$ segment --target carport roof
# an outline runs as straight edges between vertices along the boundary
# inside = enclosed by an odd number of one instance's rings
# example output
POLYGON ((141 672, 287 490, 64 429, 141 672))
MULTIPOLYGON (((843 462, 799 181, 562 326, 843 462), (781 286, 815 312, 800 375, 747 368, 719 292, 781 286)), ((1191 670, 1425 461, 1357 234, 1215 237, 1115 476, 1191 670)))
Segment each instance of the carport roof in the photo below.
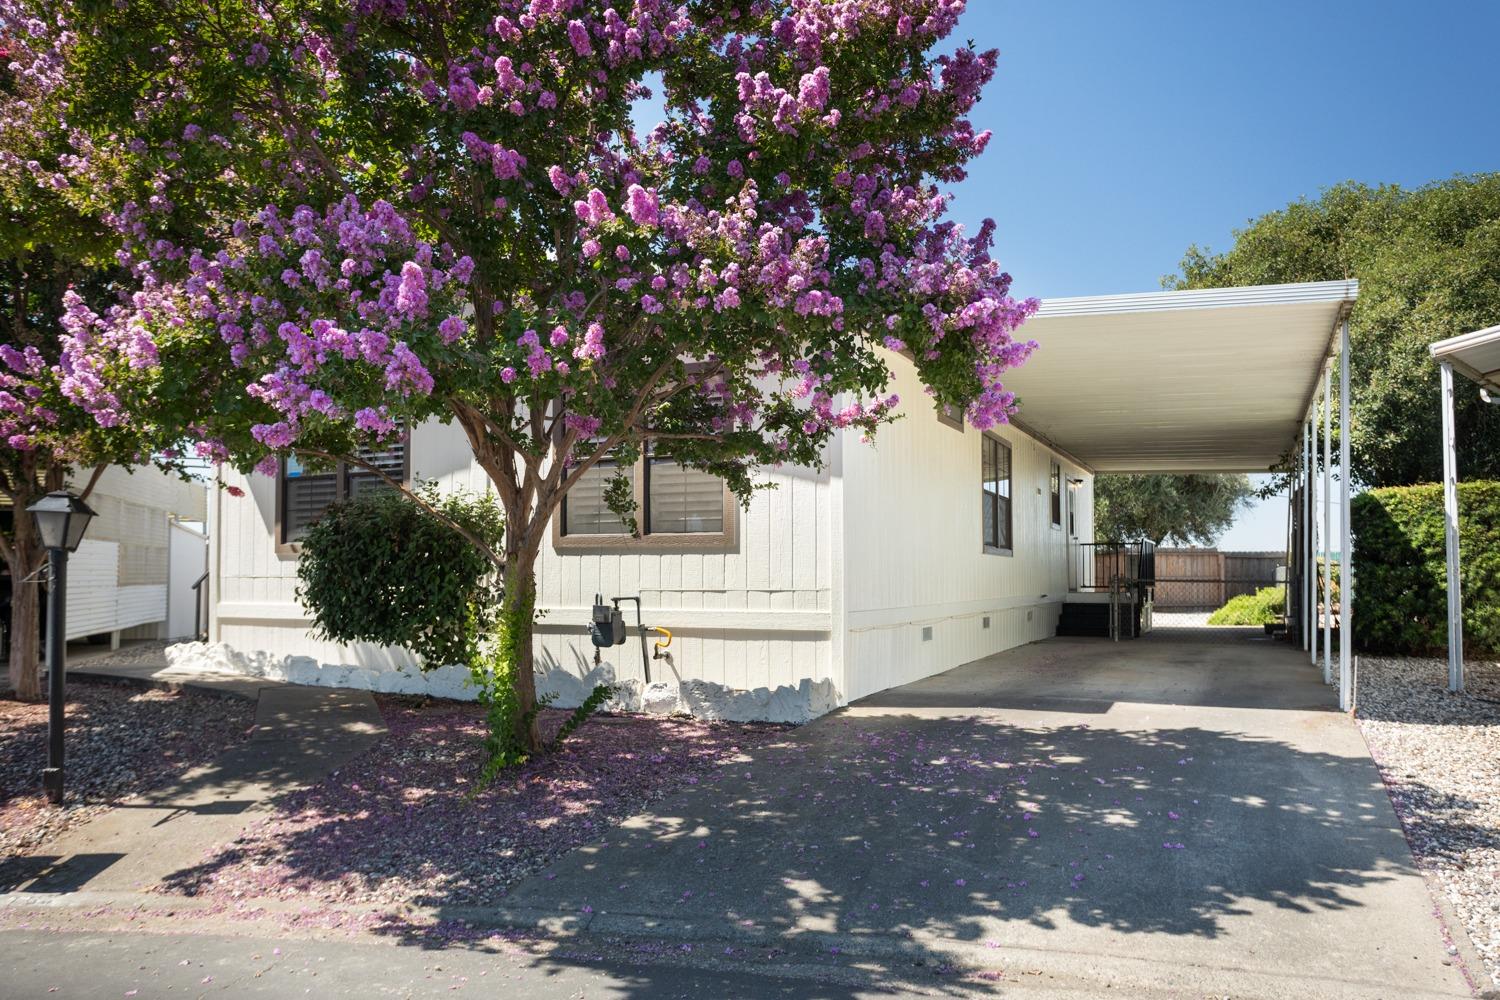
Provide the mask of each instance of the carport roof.
POLYGON ((1487 328, 1430 344, 1430 351, 1434 359, 1441 363, 1447 363, 1483 388, 1495 393, 1500 393, 1500 325, 1487 328))
POLYGON ((1025 364, 1009 374, 1007 385, 1019 398, 1018 424, 1098 472, 1265 472, 1293 449, 1336 341, 1338 327, 1358 294, 1357 280, 1323 282, 1048 299, 1022 331, 1040 345, 1025 364))

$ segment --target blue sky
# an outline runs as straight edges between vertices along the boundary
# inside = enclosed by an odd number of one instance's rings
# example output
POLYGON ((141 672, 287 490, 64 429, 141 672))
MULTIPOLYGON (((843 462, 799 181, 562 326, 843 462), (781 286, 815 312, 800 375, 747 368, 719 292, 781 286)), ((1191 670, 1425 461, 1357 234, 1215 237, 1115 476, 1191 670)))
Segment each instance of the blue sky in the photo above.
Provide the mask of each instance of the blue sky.
POLYGON ((1229 4, 1129 0, 972 0, 956 37, 1002 50, 997 73, 972 117, 997 138, 957 190, 953 213, 968 224, 990 216, 998 222, 997 256, 1015 277, 1017 293, 1044 297, 1154 290, 1192 242, 1225 249, 1235 228, 1262 213, 1346 179, 1414 185, 1460 173, 1500 169, 1500 101, 1496 100, 1493 45, 1500 34, 1500 4, 1484 0, 1391 3, 1313 0, 1229 4))

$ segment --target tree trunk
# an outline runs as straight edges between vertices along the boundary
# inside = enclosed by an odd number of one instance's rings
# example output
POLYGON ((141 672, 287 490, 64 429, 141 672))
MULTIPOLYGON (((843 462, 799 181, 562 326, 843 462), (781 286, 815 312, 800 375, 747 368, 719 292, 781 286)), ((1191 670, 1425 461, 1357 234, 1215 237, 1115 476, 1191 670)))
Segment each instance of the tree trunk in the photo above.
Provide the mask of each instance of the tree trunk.
POLYGON ((11 577, 11 612, 9 654, 9 679, 16 698, 25 701, 41 701, 43 696, 40 684, 39 657, 40 645, 39 582, 31 577, 42 565, 43 554, 35 539, 30 515, 18 509, 15 513, 15 532, 13 557, 7 562, 11 577))
POLYGON ((534 665, 535 585, 534 564, 536 553, 528 547, 518 552, 508 552, 504 593, 501 604, 501 638, 505 659, 511 670, 511 679, 517 699, 517 712, 515 718, 515 745, 533 753, 543 748, 537 717, 534 665))

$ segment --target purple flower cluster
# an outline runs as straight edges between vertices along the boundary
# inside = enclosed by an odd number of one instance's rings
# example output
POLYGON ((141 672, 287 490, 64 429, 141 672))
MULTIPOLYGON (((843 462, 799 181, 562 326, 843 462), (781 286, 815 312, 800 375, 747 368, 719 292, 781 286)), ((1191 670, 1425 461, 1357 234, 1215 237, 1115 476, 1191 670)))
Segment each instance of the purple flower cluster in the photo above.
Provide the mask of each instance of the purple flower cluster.
MULTIPOLYGON (((189 100, 194 63, 172 43, 162 93, 110 138, 134 158, 127 191, 102 197, 138 288, 133 299, 100 314, 70 301, 62 391, 107 427, 130 419, 120 377, 157 366, 167 344, 195 343, 194 355, 261 407, 248 430, 205 414, 201 436, 214 454, 259 459, 233 440, 280 452, 329 425, 379 438, 404 422, 484 397, 492 427, 538 460, 592 436, 649 434, 658 418, 687 438, 732 437, 736 461, 813 460, 822 441, 843 428, 872 434, 901 404, 883 385, 881 351, 906 352, 938 398, 966 404, 969 421, 983 428, 1006 420, 1015 402, 1003 379, 1036 346, 1015 335, 1036 304, 1011 298, 1009 277, 990 256, 993 223, 970 235, 951 221, 937 183, 956 181, 991 138, 966 119, 994 72, 995 54, 965 47, 933 54, 965 9, 962 0, 753 0, 723 14, 674 0, 632 0, 602 10, 581 0, 498 0, 496 15, 457 46, 414 44, 388 60, 389 25, 422 16, 401 0, 362 0, 341 31, 257 29, 231 45, 248 80, 281 73, 289 102, 221 117, 189 100), (356 124, 372 106, 389 120, 421 117, 394 170, 356 124), (703 65, 662 79, 669 121, 640 138, 627 110, 673 60, 703 65), (175 237, 206 183, 231 203, 260 205, 201 221, 193 239, 175 237), (347 66, 364 65, 367 79, 357 106, 329 83, 347 66), (631 410, 623 405, 651 384, 689 400, 631 410), (544 399, 566 435, 534 427, 522 411, 544 399)), ((33 170, 99 191, 89 135, 79 135, 77 161, 33 170)), ((0 409, 17 435, 18 387, 5 387, 0 409)), ((50 80, 52 61, 36 58, 33 76, 50 80)))

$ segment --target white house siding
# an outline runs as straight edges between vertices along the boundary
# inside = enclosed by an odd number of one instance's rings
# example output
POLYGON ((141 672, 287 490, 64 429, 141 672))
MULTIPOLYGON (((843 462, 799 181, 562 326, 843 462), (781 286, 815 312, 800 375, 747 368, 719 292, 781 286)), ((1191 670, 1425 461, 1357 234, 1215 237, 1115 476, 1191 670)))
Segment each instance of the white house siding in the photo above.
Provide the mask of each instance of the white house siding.
MULTIPOLYGON (((1066 581, 1067 538, 1048 524, 1049 449, 1011 427, 998 432, 1013 448, 1015 555, 984 555, 980 537, 980 432, 941 424, 925 401, 911 364, 894 360, 905 418, 881 430, 873 446, 846 434, 830 444, 826 470, 768 469, 760 477, 773 488, 757 490, 748 509, 740 511, 736 545, 728 552, 657 552, 644 549, 559 553, 548 538, 539 563, 537 655, 542 690, 556 692, 561 705, 574 704, 598 680, 639 682, 644 679, 633 604, 622 604, 630 627, 627 644, 601 651, 597 668, 587 628, 594 596, 640 595, 646 622, 674 633, 668 656, 650 661, 652 681, 701 681, 793 702, 827 707, 1053 633, 1066 581), (809 699, 804 681, 823 686, 809 699), (932 640, 921 640, 923 625, 933 628, 932 640)), ((435 693, 463 694, 460 672, 442 671, 430 682, 414 678, 410 656, 397 649, 327 644, 311 638, 309 616, 296 600, 296 560, 275 545, 275 486, 271 477, 226 475, 225 482, 247 490, 243 499, 218 491, 212 499, 213 639, 226 645, 236 669, 268 670, 293 679, 407 690, 427 683, 435 693)), ((428 423, 414 430, 410 447, 413 477, 437 480, 444 489, 486 490, 488 483, 457 428, 428 423)), ((1077 530, 1086 539, 1092 531, 1088 485, 1065 500, 1079 503, 1077 530)), ((1063 459, 1064 477, 1090 479, 1084 471, 1063 459)))
POLYGON ((111 466, 102 473, 87 501, 96 514, 78 551, 69 559, 67 637, 71 639, 150 626, 145 633, 154 638, 166 616, 168 569, 168 536, 170 517, 200 521, 205 517, 206 492, 202 483, 190 483, 150 467, 132 470, 111 466))
MULTIPOLYGON (((773 487, 756 491, 750 507, 739 512, 738 545, 730 552, 653 553, 636 551, 590 554, 558 553, 548 542, 539 569, 539 664, 580 677, 592 672, 594 651, 586 629, 594 596, 641 595, 645 624, 667 627, 674 636, 665 658, 650 661, 652 681, 702 680, 740 690, 797 686, 804 678, 818 682, 832 677, 831 649, 833 573, 828 553, 833 491, 828 474, 791 468, 765 471, 759 478, 773 487)), ((600 651, 606 673, 618 679, 644 678, 632 604, 623 604, 631 631, 627 644, 600 651)))
MULTIPOLYGON (((758 491, 748 511, 740 511, 739 544, 734 552, 651 554, 640 552, 558 554, 547 540, 538 569, 538 662, 540 669, 562 671, 548 687, 562 693, 561 704, 600 675, 626 681, 643 677, 633 606, 629 606, 630 641, 603 652, 603 674, 594 674, 593 651, 586 629, 594 594, 642 596, 647 624, 670 628, 674 638, 667 658, 651 661, 652 680, 702 679, 740 690, 794 686, 803 678, 829 678, 832 580, 827 538, 831 507, 829 475, 788 468, 764 475, 778 488, 758 491)), ((275 539, 275 483, 270 477, 225 472, 224 482, 247 491, 242 499, 218 490, 212 499, 213 639, 262 661, 304 656, 331 669, 350 666, 386 671, 412 666, 404 651, 365 645, 344 646, 317 641, 309 633, 309 615, 296 599, 296 558, 278 551, 275 539)), ((459 428, 430 423, 414 430, 410 447, 413 478, 436 479, 443 489, 485 490, 488 485, 459 428)))
POLYGON ((840 686, 849 699, 909 682, 1007 648, 1054 635, 1067 580, 1067 504, 1077 503, 1074 526, 1080 539, 1092 540, 1092 478, 1085 470, 1011 425, 991 432, 1011 445, 1013 555, 989 554, 983 550, 981 520, 981 432, 968 426, 961 430, 941 421, 928 404, 912 363, 898 357, 891 362, 905 417, 880 431, 873 445, 850 444, 844 451, 844 683, 840 686), (1056 456, 1065 478, 1063 527, 1050 526, 1049 465, 1056 456), (1085 481, 1076 492, 1066 488, 1068 478, 1085 481))

